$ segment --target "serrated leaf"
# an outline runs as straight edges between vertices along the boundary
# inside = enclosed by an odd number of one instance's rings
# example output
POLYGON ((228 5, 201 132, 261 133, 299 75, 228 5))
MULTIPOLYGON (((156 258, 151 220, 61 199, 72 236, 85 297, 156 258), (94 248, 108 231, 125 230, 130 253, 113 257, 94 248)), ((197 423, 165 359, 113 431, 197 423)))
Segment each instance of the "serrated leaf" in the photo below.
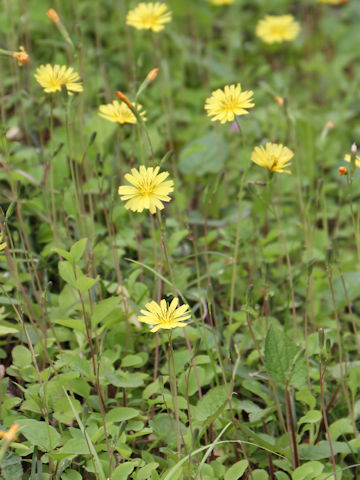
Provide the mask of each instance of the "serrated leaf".
POLYGON ((276 382, 285 388, 286 382, 288 380, 290 384, 299 387, 305 383, 306 379, 306 365, 303 357, 296 358, 300 351, 293 341, 288 337, 278 328, 271 326, 267 334, 265 344, 265 365, 268 372, 275 382, 276 382))
POLYGON ((249 462, 246 460, 242 460, 237 462, 228 469, 224 476, 224 480, 237 480, 241 478, 245 472, 248 466, 249 462))
POLYGON ((0 463, 1 470, 1 474, 4 480, 21 480, 23 477, 23 472, 21 460, 21 457, 13 453, 6 452, 0 463))

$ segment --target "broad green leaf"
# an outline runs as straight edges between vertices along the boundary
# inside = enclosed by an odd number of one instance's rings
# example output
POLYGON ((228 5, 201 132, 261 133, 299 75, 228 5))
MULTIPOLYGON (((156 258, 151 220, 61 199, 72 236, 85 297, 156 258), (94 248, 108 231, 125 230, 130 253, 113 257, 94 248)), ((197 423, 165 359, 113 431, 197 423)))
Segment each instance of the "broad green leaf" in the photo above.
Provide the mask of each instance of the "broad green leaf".
POLYGON ((139 415, 139 411, 133 408, 127 407, 118 407, 111 409, 105 416, 106 423, 107 422, 119 422, 131 419, 139 415))
POLYGON ((94 327, 104 321, 108 315, 118 308, 121 302, 120 296, 113 296, 115 297, 110 297, 95 304, 94 309, 92 316, 92 324, 94 327))
POLYGON ((73 438, 69 440, 68 440, 62 447, 55 452, 59 453, 62 453, 70 455, 90 455, 89 448, 88 444, 84 438, 73 438))
POLYGON ((33 445, 38 446, 40 450, 47 452, 51 451, 58 446, 61 442, 61 437, 55 428, 45 422, 32 419, 21 419, 17 421, 17 422, 21 428, 21 434, 33 445))
POLYGON ((18 345, 13 348, 12 353, 13 364, 20 368, 26 367, 30 365, 32 365, 32 358, 31 353, 29 349, 22 345, 18 345))
POLYGON ((307 372, 304 358, 296 355, 300 355, 300 350, 291 339, 284 334, 281 330, 275 327, 271 326, 267 334, 265 344, 265 364, 268 372, 275 382, 284 387, 288 379, 289 383, 297 387, 301 387, 306 381, 306 376, 307 372))
POLYGON ((360 388, 360 365, 358 365, 351 370, 349 377, 349 385, 353 398, 354 400, 357 392, 360 388))
POLYGON ((124 462, 126 463, 122 463, 112 472, 111 479, 112 480, 127 480, 127 479, 134 469, 136 465, 135 462, 124 462))
POLYGON ((82 256, 85 250, 88 239, 86 238, 82 238, 71 247, 70 253, 73 259, 74 263, 78 263, 82 256))
POLYGON ((76 330, 84 332, 85 331, 85 327, 84 320, 82 319, 76 319, 67 318, 63 319, 55 319, 51 321, 56 324, 61 325, 73 329, 71 330, 76 330))
POLYGON ((249 462, 246 460, 242 460, 237 462, 228 469, 224 476, 224 480, 237 480, 241 478, 245 472, 248 466, 249 462))
POLYGON ((353 434, 355 435, 350 418, 346 417, 338 420, 333 423, 329 426, 330 435, 332 440, 335 441, 341 436, 347 434, 353 434))
POLYGON ((71 254, 65 250, 60 248, 53 248, 53 251, 57 253, 62 257, 71 262, 73 261, 73 258, 71 254))
POLYGON ((81 477, 80 473, 75 470, 71 469, 67 469, 61 476, 61 480, 82 480, 82 475, 81 477))
POLYGON ((313 410, 316 404, 316 400, 315 398, 308 389, 307 387, 302 387, 300 390, 295 393, 295 399, 299 401, 305 403, 313 410))
POLYGON ((292 480, 311 480, 315 478, 322 473, 323 470, 325 466, 321 463, 317 461, 311 461, 302 465, 295 470, 292 475, 292 480))
POLYGON ((1 473, 3 480, 22 480, 23 476, 23 472, 21 460, 21 457, 15 454, 10 452, 6 452, 4 456, 0 461, 1 473))
POLYGON ((145 480, 149 479, 152 475, 152 472, 157 469, 157 468, 159 465, 160 464, 156 462, 152 462, 150 463, 149 463, 140 469, 139 470, 136 475, 135 480, 145 480))
POLYGON ((319 422, 322 418, 322 414, 320 411, 316 410, 310 410, 310 411, 300 418, 298 422, 298 426, 305 423, 310 423, 310 424, 319 422))
POLYGON ((69 261, 63 261, 58 264, 59 273, 62 279, 67 283, 74 287, 75 287, 75 283, 76 279, 75 278, 74 269, 72 265, 69 261))
POLYGON ((90 289, 96 284, 98 280, 96 279, 91 278, 87 277, 83 276, 85 277, 81 277, 76 280, 75 279, 74 287, 80 291, 81 293, 85 293, 86 292, 90 289))
POLYGON ((228 401, 225 386, 219 386, 212 389, 204 395, 197 405, 194 409, 193 418, 197 421, 203 424, 211 419, 213 420, 213 417, 219 415, 224 407, 227 401, 228 401))
MULTIPOLYGON (((312 446, 308 446, 302 445, 299 448, 299 455, 301 459, 308 460, 320 460, 331 457, 331 453, 328 441, 321 441, 317 444, 312 446)), ((347 443, 343 442, 334 441, 332 445, 333 447, 334 454, 342 453, 347 454, 354 453, 347 443)))
POLYGON ((269 479, 269 475, 268 474, 265 470, 261 469, 255 469, 257 470, 253 470, 252 474, 253 478, 253 480, 267 480, 269 479))

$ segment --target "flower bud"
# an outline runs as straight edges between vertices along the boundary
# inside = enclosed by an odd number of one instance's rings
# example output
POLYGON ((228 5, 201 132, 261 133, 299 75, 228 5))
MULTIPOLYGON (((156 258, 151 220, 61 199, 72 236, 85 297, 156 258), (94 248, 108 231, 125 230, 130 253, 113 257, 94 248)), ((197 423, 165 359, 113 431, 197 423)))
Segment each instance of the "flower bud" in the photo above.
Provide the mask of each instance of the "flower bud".
POLYGON ((159 72, 159 68, 153 68, 148 74, 146 78, 147 81, 149 82, 153 82, 156 78, 159 72))
POLYGON ((17 59, 19 67, 20 65, 20 68, 23 64, 24 63, 28 63, 30 60, 30 58, 23 46, 20 46, 18 52, 12 52, 12 54, 11 54, 13 58, 17 59))
POLYGON ((275 96, 274 99, 279 106, 282 107, 283 107, 284 103, 284 101, 283 97, 275 96))
POLYGON ((344 166, 342 166, 338 168, 338 172, 339 176, 347 175, 348 173, 348 171, 346 167, 344 166))
POLYGON ((56 24, 60 22, 60 20, 59 16, 55 10, 51 8, 47 11, 47 15, 50 19, 52 21, 56 24))
POLYGON ((125 94, 124 94, 120 91, 116 91, 115 94, 117 97, 118 98, 122 101, 123 101, 132 111, 134 107, 133 106, 129 99, 127 98, 125 94))

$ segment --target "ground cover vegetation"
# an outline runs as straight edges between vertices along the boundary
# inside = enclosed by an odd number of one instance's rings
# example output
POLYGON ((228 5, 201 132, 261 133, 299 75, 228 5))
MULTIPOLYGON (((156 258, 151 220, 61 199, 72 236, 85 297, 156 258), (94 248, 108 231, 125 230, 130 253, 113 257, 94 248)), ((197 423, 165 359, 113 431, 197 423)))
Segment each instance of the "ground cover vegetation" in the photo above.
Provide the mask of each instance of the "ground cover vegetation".
POLYGON ((359 160, 356 143, 360 138, 360 28, 359 0, 169 0, 166 4, 123 0, 79 0, 72 2, 37 0, 3 0, 0 12, 1 101, 0 190, 0 475, 4 480, 35 479, 166 480, 185 479, 318 480, 359 478, 360 303, 359 160))

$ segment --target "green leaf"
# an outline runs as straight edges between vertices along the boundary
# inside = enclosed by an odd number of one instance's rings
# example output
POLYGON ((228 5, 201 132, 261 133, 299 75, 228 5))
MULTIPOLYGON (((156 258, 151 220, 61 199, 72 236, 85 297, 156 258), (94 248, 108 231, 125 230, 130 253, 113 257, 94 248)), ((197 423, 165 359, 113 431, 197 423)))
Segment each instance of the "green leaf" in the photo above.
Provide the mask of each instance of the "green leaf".
POLYGON ((265 470, 261 469, 255 469, 257 470, 253 470, 252 477, 253 475, 253 480, 267 480, 269 479, 269 475, 268 474, 265 470))
MULTIPOLYGON (((317 445, 309 446, 301 445, 299 448, 299 455, 301 459, 308 460, 320 460, 331 457, 331 453, 328 441, 320 441, 317 445)), ((334 441, 332 446, 335 455, 339 453, 350 454, 354 452, 347 443, 334 441)))
POLYGON ((194 410, 194 420, 195 420, 203 424, 208 422, 210 420, 212 421, 220 414, 228 400, 225 386, 219 386, 212 389, 204 395, 202 399, 198 403, 194 410))
POLYGON ((311 461, 302 465, 295 470, 292 475, 292 480, 311 480, 321 474, 324 468, 323 464, 317 461, 311 461))
POLYGON ((98 280, 88 277, 83 276, 85 277, 81 277, 76 280, 75 281, 74 287, 80 291, 81 293, 85 293, 86 292, 90 289, 96 284, 98 280))
POLYGON ((61 480, 82 480, 82 477, 79 472, 76 471, 72 469, 67 469, 61 476, 61 480))
POLYGON ((306 404, 313 410, 316 404, 316 400, 315 398, 308 389, 307 387, 302 387, 299 391, 295 393, 295 399, 306 404))
POLYGON ((285 387, 287 379, 289 383, 297 387, 302 386, 306 381, 306 376, 307 372, 304 358, 299 356, 300 350, 291 339, 286 336, 281 330, 275 327, 271 326, 267 334, 265 344, 265 365, 268 372, 275 382, 285 387))
POLYGON ((58 264, 59 273, 62 279, 67 283, 74 287, 75 287, 75 283, 76 279, 75 278, 74 269, 72 265, 69 261, 63 261, 58 264))
POLYGON ((310 411, 306 413, 303 417, 300 418, 298 422, 298 426, 305 423, 310 423, 310 424, 319 422, 322 418, 322 414, 320 411, 316 410, 310 410, 310 411))
POLYGON ((88 444, 84 438, 73 438, 69 440, 59 449, 55 452, 70 455, 90 455, 89 448, 88 444))
POLYGON ((116 407, 118 408, 114 408, 108 412, 105 416, 106 423, 107 422, 119 422, 131 419, 139 415, 139 413, 136 409, 128 407, 116 407))
POLYGON ((55 448, 61 443, 61 437, 55 428, 49 425, 43 421, 39 421, 32 419, 21 419, 17 421, 17 422, 21 428, 21 434, 33 445, 38 446, 40 450, 48 452, 52 451, 55 448))
POLYGON ((121 300, 119 296, 113 296, 115 297, 110 297, 95 304, 93 313, 92 318, 92 325, 95 326, 104 321, 108 315, 112 313, 116 309, 117 309, 120 304, 121 300))
POLYGON ((23 477, 23 472, 21 460, 21 457, 13 453, 6 452, 0 463, 1 470, 1 474, 4 480, 21 480, 23 477))
POLYGON ((69 262, 73 262, 73 258, 71 254, 65 250, 60 248, 53 248, 53 251, 57 253, 62 257, 69 261, 69 262))
POLYGON ((330 435, 332 440, 335 441, 341 436, 347 434, 353 434, 355 435, 350 418, 346 417, 338 420, 333 423, 329 426, 330 435))
POLYGON ((78 262, 81 258, 85 250, 88 239, 86 238, 82 238, 71 247, 70 253, 73 259, 74 263, 78 263, 78 262))
POLYGON ((29 349, 22 345, 18 345, 13 348, 12 353, 13 362, 17 367, 22 368, 32 365, 32 358, 31 353, 29 349))
POLYGON ((153 471, 156 470, 159 465, 160 464, 156 462, 152 462, 150 463, 149 463, 140 469, 139 470, 135 478, 137 480, 146 480, 150 478, 148 477, 151 477, 153 471))
POLYGON ((136 465, 135 462, 124 462, 126 463, 122 463, 112 472, 111 479, 112 480, 127 480, 128 476, 131 474, 134 469, 136 465))
POLYGON ((354 399, 355 399, 357 391, 359 390, 360 386, 360 365, 358 365, 351 370, 349 377, 349 385, 353 398, 354 399))
POLYGON ((246 470, 248 466, 249 462, 246 460, 242 460, 237 462, 228 469, 224 476, 224 480, 237 480, 241 478, 246 470))
POLYGON ((227 144, 223 136, 219 134, 212 133, 195 140, 190 143, 180 152, 179 163, 179 168, 182 173, 187 174, 191 174, 195 173, 198 177, 209 173, 217 173, 221 170, 223 162, 226 158, 228 154, 228 149, 227 144))

